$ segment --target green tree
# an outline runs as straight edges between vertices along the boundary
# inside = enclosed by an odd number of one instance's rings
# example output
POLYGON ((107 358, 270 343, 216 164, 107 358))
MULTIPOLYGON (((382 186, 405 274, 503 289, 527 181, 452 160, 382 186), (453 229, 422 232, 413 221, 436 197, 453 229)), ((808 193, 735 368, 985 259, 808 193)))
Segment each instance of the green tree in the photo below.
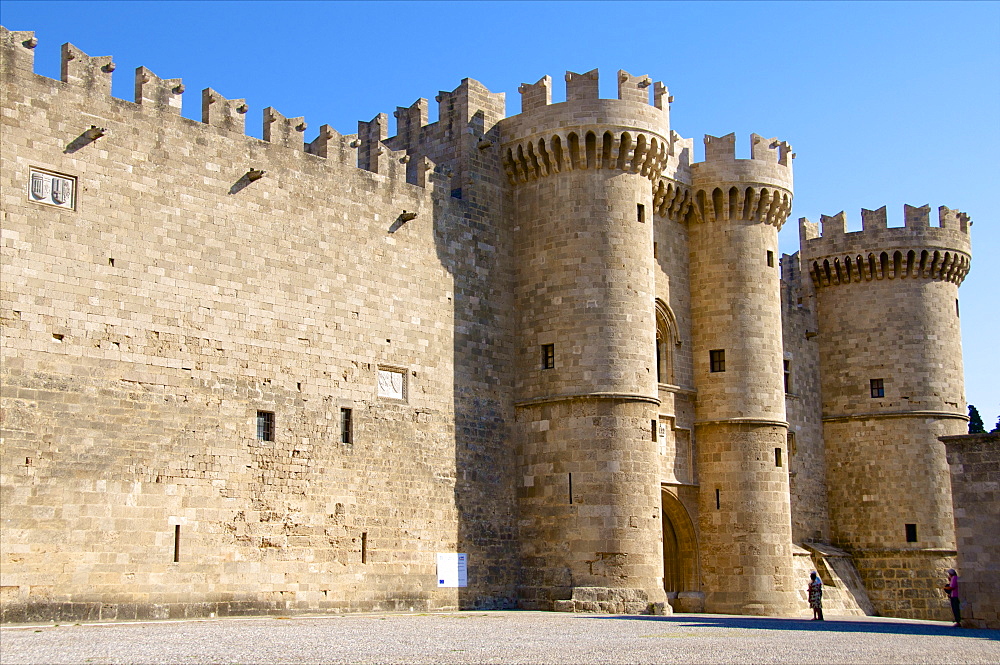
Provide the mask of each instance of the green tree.
POLYGON ((993 429, 992 428, 991 433, 1000 433, 1000 417, 998 417, 997 423, 993 429))
POLYGON ((969 423, 968 432, 971 434, 977 434, 986 432, 982 419, 977 409, 974 405, 970 404, 968 406, 969 423))

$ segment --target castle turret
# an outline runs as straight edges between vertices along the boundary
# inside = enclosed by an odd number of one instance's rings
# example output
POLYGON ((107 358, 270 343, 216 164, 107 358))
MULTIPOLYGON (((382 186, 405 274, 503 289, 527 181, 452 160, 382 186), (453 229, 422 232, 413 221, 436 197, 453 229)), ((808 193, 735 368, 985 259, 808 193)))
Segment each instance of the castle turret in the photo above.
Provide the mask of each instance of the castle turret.
POLYGON ((551 607, 634 612, 664 601, 657 446, 650 432, 659 408, 655 369, 655 326, 652 225, 653 181, 664 169, 672 150, 667 114, 660 94, 649 104, 649 79, 619 72, 619 100, 598 99, 597 70, 584 74, 566 73, 567 102, 550 105, 550 78, 521 87, 523 113, 502 122, 504 141, 502 153, 511 194, 515 258, 516 346, 515 391, 520 479, 519 502, 524 558, 523 607, 551 607))
POLYGON ((736 159, 734 135, 705 138, 706 160, 692 165, 693 208, 689 218, 692 333, 695 384, 698 391, 695 428, 700 488, 699 514, 705 606, 707 612, 750 614, 788 614, 798 609, 797 582, 792 579, 792 551, 783 377, 783 355, 777 233, 790 211, 792 192, 792 155, 787 143, 752 135, 752 159, 736 159))
POLYGON ((905 207, 905 227, 887 228, 885 208, 862 211, 863 231, 846 233, 844 213, 822 217, 822 236, 816 225, 801 219, 802 268, 810 273, 817 295, 824 431, 830 516, 834 544, 851 551, 877 611, 895 616, 924 619, 946 619, 950 616, 937 588, 944 569, 954 564, 955 545, 948 465, 938 437, 964 433, 966 426, 958 299, 958 288, 971 266, 968 215, 941 207, 938 227, 929 226, 929 207, 905 207))

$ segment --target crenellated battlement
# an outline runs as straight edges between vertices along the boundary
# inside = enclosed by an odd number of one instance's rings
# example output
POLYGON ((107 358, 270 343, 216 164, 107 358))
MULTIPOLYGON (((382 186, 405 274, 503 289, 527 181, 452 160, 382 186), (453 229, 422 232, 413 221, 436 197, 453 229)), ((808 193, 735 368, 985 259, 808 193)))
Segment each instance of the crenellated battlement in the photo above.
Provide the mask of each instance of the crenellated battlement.
POLYGON ((531 111, 537 108, 547 106, 551 104, 552 92, 552 76, 546 75, 533 84, 522 83, 519 87, 518 90, 521 95, 521 112, 524 113, 531 111))
MULTIPOLYGON (((429 160, 411 160, 407 149, 394 149, 384 143, 388 138, 388 120, 386 114, 380 114, 371 121, 359 123, 359 135, 341 135, 327 125, 322 125, 318 136, 308 144, 304 139, 307 124, 304 117, 287 118, 273 106, 262 110, 262 140, 269 143, 323 159, 334 158, 337 164, 355 167, 415 185, 424 186, 428 170, 434 171, 434 161, 427 170, 416 163, 429 160)), ((67 42, 61 46, 61 82, 86 94, 112 99, 112 80, 115 64, 111 56, 91 56, 67 42)), ((185 87, 181 78, 162 78, 148 68, 139 66, 134 73, 134 103, 147 111, 180 116, 185 87)), ((212 88, 204 88, 201 97, 201 123, 243 137, 250 142, 258 140, 246 135, 245 119, 248 109, 245 99, 228 99, 212 88)), ((32 31, 11 31, 0 25, 0 60, 5 78, 36 77, 34 70, 34 51, 38 43, 32 31)), ((397 110, 396 116, 402 142, 408 145, 416 144, 420 131, 427 128, 427 100, 421 99, 411 107, 397 110)), ((478 111, 477 107, 470 110, 468 78, 458 90, 440 95, 442 117, 454 122, 463 112, 472 119, 478 111)), ((473 97, 484 90, 487 96, 492 94, 473 81, 473 97)))
POLYGON ((140 66, 135 71, 135 103, 180 115, 182 108, 181 95, 186 91, 180 78, 170 79, 162 79, 145 67, 140 66))
POLYGON ((691 165, 694 204, 693 220, 710 222, 718 220, 739 219, 754 220, 781 228, 791 209, 793 175, 792 162, 795 156, 789 144, 776 138, 766 138, 754 133, 750 135, 751 159, 737 159, 735 133, 719 137, 708 135, 704 136, 705 160, 691 165))
POLYGON ((111 95, 111 74, 116 67, 110 56, 103 56, 91 57, 71 44, 67 43, 62 45, 61 60, 61 81, 88 88, 95 92, 107 95, 111 95))
POLYGON ((272 107, 268 107, 263 110, 263 140, 293 148, 304 146, 303 135, 307 127, 304 117, 287 118, 272 107))
POLYGON ((32 31, 11 31, 0 25, 0 48, 5 76, 12 76, 18 73, 34 74, 34 50, 39 42, 32 31))
MULTIPOLYGON (((674 101, 661 81, 653 82, 651 78, 645 75, 635 76, 623 70, 617 72, 618 100, 649 105, 665 111, 664 106, 674 101), (653 86, 653 102, 650 102, 649 86, 653 86)), ((565 77, 566 103, 595 101, 600 99, 599 90, 599 69, 594 69, 585 73, 566 72, 565 77)), ((533 84, 522 83, 518 90, 521 95, 521 108, 524 113, 552 104, 552 76, 546 75, 533 84)))
MULTIPOLYGON (((780 165, 790 168, 795 155, 787 142, 772 138, 768 139, 753 132, 750 137, 751 147, 751 160, 780 165)), ((736 138, 734 132, 721 137, 705 135, 704 139, 706 163, 729 163, 747 160, 736 160, 736 138)))
POLYGON ((671 100, 666 87, 647 76, 636 76, 620 69, 617 75, 618 99, 601 99, 599 93, 599 77, 596 69, 585 73, 565 72, 566 101, 552 104, 552 78, 546 75, 533 84, 525 83, 520 86, 522 114, 504 120, 502 162, 510 184, 515 185, 562 172, 577 170, 609 169, 636 173, 653 181, 664 175, 686 179, 691 157, 690 144, 669 129, 668 105, 671 100))
POLYGON ((229 100, 211 88, 207 88, 202 91, 202 122, 235 133, 245 133, 245 115, 249 109, 244 99, 229 100))
POLYGON ((833 216, 822 215, 819 224, 800 217, 800 242, 803 260, 817 287, 872 280, 917 277, 949 281, 960 284, 968 272, 971 262, 970 220, 968 214, 942 206, 938 210, 938 226, 930 226, 930 205, 916 207, 904 204, 904 227, 887 227, 886 206, 873 210, 862 209, 862 230, 848 232, 846 215, 843 211, 833 216))

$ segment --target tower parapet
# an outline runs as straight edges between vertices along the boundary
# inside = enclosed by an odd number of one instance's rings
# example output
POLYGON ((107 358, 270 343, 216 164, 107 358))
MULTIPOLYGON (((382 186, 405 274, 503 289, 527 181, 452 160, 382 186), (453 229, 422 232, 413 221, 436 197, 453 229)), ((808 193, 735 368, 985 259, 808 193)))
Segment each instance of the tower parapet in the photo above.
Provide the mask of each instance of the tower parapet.
POLYGON ((533 84, 522 84, 519 89, 522 97, 522 114, 504 120, 502 162, 510 184, 515 185, 562 172, 578 170, 609 169, 639 174, 652 181, 664 175, 686 181, 690 162, 689 146, 669 128, 669 98, 666 87, 646 76, 634 76, 623 70, 618 71, 618 99, 600 99, 597 69, 583 74, 566 72, 566 102, 551 104, 551 77, 545 76, 533 84), (652 85, 654 101, 651 105, 649 89, 652 85))
POLYGON ((772 225, 780 229, 791 210, 793 182, 792 161, 795 156, 789 144, 776 138, 767 139, 757 134, 751 134, 751 159, 737 159, 735 134, 731 133, 723 137, 705 136, 706 160, 692 165, 692 187, 694 199, 693 220, 697 222, 709 222, 734 219, 753 220, 772 225))
POLYGON ((970 223, 968 214, 942 206, 938 210, 939 226, 930 226, 930 206, 915 207, 904 205, 905 226, 888 228, 885 206, 877 210, 862 210, 862 231, 846 232, 846 216, 844 211, 832 216, 821 215, 821 227, 805 218, 800 218, 800 242, 804 263, 816 288, 865 281, 904 278, 923 278, 948 281, 960 285, 971 266, 970 223))

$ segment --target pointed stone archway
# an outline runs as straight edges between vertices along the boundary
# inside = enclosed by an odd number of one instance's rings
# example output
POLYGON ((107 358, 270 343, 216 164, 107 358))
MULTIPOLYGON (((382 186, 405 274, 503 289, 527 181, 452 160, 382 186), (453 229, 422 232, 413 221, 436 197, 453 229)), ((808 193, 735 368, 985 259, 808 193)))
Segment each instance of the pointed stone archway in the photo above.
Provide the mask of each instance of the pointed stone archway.
POLYGON ((704 596, 701 590, 697 536, 693 522, 687 510, 680 500, 665 487, 661 492, 662 502, 664 587, 673 610, 677 612, 702 612, 704 607, 704 596))

